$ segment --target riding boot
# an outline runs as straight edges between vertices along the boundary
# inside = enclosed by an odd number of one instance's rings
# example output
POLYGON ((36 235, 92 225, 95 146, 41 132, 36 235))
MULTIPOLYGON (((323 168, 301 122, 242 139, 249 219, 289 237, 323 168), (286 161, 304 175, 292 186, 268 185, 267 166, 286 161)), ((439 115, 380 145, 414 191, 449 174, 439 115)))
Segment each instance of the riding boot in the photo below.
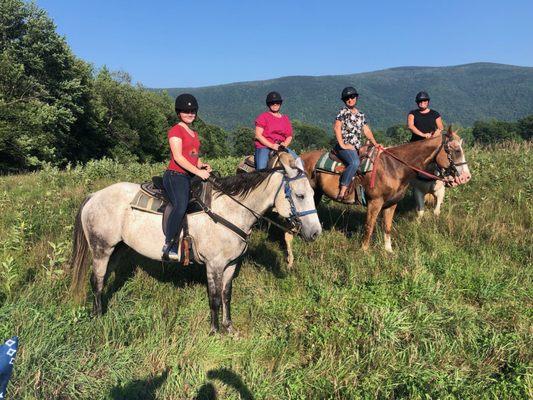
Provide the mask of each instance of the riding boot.
POLYGON ((179 261, 178 247, 177 243, 174 241, 170 243, 166 243, 163 247, 162 250, 163 256, 162 254, 162 259, 166 261, 170 260, 175 261, 179 261))

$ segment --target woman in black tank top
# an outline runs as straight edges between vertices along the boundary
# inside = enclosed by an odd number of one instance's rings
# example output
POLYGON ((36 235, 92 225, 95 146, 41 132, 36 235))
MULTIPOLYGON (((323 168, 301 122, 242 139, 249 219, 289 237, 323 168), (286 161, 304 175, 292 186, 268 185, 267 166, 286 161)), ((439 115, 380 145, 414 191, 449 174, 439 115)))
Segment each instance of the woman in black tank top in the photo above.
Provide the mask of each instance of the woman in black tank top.
POLYGON ((408 127, 412 133, 411 142, 431 137, 433 133, 438 133, 443 130, 442 118, 437 111, 429 109, 429 95, 425 92, 419 92, 416 96, 415 100, 419 109, 411 111, 408 115, 408 127))

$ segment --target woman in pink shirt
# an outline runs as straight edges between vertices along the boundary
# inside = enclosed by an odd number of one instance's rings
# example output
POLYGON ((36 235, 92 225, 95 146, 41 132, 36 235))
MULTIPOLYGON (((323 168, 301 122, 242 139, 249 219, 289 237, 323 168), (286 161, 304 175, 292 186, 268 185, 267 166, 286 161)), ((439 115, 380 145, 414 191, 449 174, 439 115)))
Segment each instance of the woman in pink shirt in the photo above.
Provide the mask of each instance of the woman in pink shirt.
POLYGON ((263 170, 267 168, 269 154, 271 150, 277 151, 281 145, 287 149, 287 151, 296 159, 298 158, 297 154, 288 148, 292 140, 292 134, 293 132, 291 123, 288 117, 279 113, 283 100, 278 92, 269 92, 266 98, 266 104, 269 110, 259 115, 255 121, 255 166, 256 170, 263 170))

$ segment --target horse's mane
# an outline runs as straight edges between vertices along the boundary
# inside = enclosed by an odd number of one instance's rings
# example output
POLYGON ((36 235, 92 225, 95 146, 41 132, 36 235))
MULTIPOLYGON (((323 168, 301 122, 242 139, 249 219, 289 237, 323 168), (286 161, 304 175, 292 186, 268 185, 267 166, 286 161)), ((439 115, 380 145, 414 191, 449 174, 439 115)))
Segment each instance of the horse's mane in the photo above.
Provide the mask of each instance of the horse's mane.
POLYGON ((216 181, 219 188, 213 187, 217 197, 223 193, 233 196, 239 196, 246 197, 272 174, 275 170, 263 170, 261 171, 256 171, 248 173, 243 173, 232 176, 217 179, 216 181))

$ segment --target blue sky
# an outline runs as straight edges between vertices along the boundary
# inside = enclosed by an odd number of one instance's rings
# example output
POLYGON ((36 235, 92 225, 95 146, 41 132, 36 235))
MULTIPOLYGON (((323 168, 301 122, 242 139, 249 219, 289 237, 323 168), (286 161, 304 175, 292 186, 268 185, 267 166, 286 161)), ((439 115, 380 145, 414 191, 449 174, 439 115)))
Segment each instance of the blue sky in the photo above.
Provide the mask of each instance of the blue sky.
POLYGON ((377 1, 289 1, 188 1, 60 0, 36 0, 37 5, 46 10, 77 56, 99 67, 106 65, 111 69, 127 71, 137 81, 148 87, 194 87, 234 82, 267 79, 291 75, 330 75, 363 72, 408 65, 441 66, 483 61, 529 66, 533 66, 533 0, 528 0, 398 1, 387 0, 377 1))

